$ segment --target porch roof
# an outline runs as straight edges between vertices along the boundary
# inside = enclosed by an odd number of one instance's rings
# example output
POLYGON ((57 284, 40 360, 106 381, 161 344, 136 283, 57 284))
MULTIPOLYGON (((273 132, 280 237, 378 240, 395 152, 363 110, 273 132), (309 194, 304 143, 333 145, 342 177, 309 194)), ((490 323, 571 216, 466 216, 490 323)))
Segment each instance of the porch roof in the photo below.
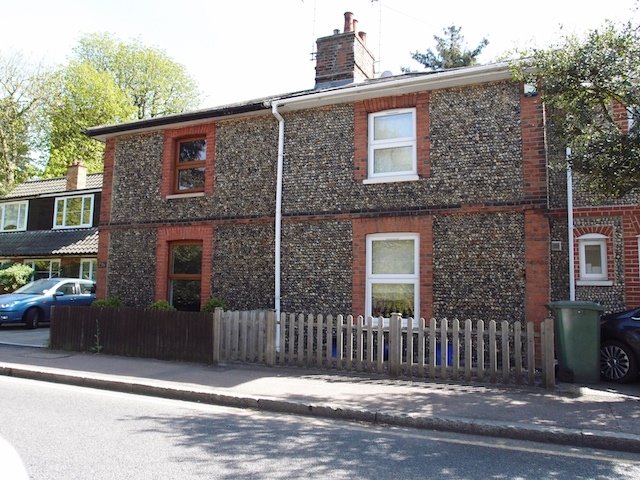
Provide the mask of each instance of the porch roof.
POLYGON ((20 256, 25 257, 59 255, 78 255, 89 254, 96 255, 98 250, 98 228, 88 229, 33 231, 13 232, 0 234, 0 257, 20 256))

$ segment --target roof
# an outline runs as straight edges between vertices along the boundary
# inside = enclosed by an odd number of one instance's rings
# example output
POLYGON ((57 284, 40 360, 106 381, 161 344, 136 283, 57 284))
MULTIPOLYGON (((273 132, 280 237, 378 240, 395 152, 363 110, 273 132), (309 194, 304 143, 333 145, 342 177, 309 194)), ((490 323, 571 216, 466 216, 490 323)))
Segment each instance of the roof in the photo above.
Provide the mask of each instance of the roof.
POLYGON ((391 95, 401 95, 420 91, 469 85, 513 78, 508 64, 503 62, 494 64, 457 68, 440 71, 414 72, 401 75, 382 77, 336 87, 306 90, 256 99, 245 102, 200 110, 135 121, 121 124, 91 127, 84 132, 88 136, 103 141, 110 137, 128 133, 136 133, 161 129, 173 125, 203 123, 212 119, 219 118, 268 112, 274 104, 286 106, 290 109, 300 109, 354 101, 391 95))
POLYGON ((0 233, 0 257, 17 256, 33 256, 98 254, 98 231, 96 227, 88 229, 56 230, 32 231, 0 233))
MULTIPOLYGON (((41 195, 67 192, 66 185, 67 181, 66 177, 60 177, 51 179, 33 180, 27 181, 18 185, 3 198, 10 198, 33 197, 41 195)), ((102 189, 103 174, 101 173, 87 174, 86 186, 85 189, 102 189)))

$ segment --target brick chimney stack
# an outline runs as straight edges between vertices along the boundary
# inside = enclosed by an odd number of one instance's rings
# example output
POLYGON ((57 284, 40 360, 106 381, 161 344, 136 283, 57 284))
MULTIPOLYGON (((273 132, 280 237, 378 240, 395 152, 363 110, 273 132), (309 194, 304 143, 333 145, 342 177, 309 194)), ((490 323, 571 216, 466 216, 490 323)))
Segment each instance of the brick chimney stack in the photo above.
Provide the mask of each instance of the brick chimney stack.
POLYGON ((333 35, 317 39, 316 70, 315 89, 331 88, 374 78, 374 57, 365 45, 366 33, 356 31, 358 23, 351 12, 344 12, 344 30, 342 34, 335 29, 333 35))
POLYGON ((86 188, 87 168, 80 162, 75 162, 67 169, 66 180, 66 189, 70 191, 71 190, 80 190, 86 188))

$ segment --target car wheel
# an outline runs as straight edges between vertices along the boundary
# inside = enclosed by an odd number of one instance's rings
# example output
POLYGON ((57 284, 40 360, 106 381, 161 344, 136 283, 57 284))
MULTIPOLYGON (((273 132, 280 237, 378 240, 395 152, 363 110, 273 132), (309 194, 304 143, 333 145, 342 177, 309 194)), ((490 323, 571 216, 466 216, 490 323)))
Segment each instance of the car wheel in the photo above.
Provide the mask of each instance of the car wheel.
POLYGON ((23 318, 25 323, 25 328, 29 329, 33 329, 37 328, 40 321, 41 311, 37 308, 31 308, 26 311, 23 318))
POLYGON ((630 348, 623 343, 614 341, 604 341, 601 346, 600 365, 601 363, 601 374, 604 379, 620 383, 627 383, 636 379, 638 374, 638 366, 635 358, 630 348))

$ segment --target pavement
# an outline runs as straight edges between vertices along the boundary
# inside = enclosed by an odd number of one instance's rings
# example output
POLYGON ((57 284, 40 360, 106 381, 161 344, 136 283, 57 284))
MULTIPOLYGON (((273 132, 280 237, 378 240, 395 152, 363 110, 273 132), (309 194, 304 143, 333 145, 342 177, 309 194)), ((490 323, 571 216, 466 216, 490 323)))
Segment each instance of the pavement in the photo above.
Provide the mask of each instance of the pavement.
POLYGON ((0 327, 0 374, 15 377, 219 405, 395 426, 409 427, 640 453, 640 383, 623 386, 603 383, 587 385, 561 383, 552 391, 537 387, 419 380, 393 380, 382 376, 321 371, 297 368, 231 364, 214 366, 198 364, 51 350, 47 348, 48 328, 31 331, 6 330, 0 327))

